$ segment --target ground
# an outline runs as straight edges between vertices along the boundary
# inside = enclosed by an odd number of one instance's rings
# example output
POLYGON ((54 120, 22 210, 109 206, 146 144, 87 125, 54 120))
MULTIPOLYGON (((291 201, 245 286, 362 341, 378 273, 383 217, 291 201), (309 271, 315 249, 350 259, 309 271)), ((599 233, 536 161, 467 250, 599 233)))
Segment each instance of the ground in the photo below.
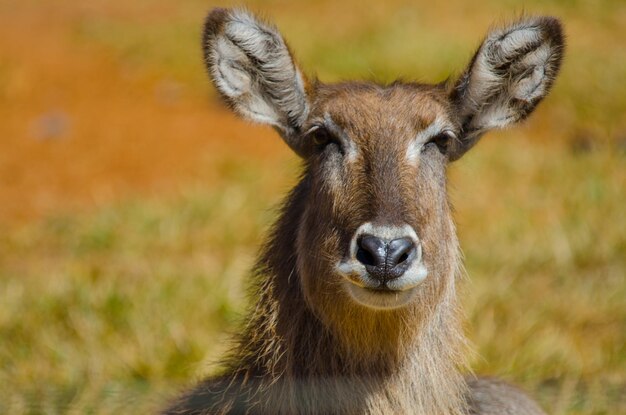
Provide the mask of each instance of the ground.
MULTIPOLYGON (((299 163, 271 129, 240 122, 221 105, 204 74, 198 37, 204 14, 213 5, 198 1, 91 1, 0 0, 0 305, 0 413, 143 413, 158 407, 179 388, 212 371, 243 308, 242 283, 282 196, 296 180, 299 163)), ((562 74, 552 94, 523 127, 488 135, 473 151, 450 168, 450 191, 466 260, 467 277, 460 289, 468 321, 465 329, 475 348, 471 366, 477 373, 501 376, 528 389, 551 414, 626 414, 626 188, 626 51, 618 45, 626 32, 626 5, 621 2, 540 2, 486 1, 479 5, 457 1, 418 4, 409 1, 349 2, 257 1, 248 4, 277 22, 307 72, 329 81, 347 78, 390 80, 396 77, 436 82, 460 71, 490 24, 527 12, 560 16, 566 27, 568 46, 562 74)))

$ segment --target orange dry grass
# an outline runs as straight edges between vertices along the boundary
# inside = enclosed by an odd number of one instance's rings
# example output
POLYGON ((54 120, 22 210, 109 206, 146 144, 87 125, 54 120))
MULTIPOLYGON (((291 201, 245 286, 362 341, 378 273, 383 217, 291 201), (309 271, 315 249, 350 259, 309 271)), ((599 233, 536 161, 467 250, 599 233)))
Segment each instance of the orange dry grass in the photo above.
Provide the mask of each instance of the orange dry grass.
POLYGON ((0 19, 0 59, 6 66, 1 98, 5 103, 0 108, 0 129, 4 150, 0 156, 0 221, 35 218, 71 208, 105 204, 140 190, 148 194, 175 190, 177 183, 193 180, 217 180, 216 174, 206 167, 235 146, 241 153, 252 152, 261 157, 275 153, 282 154, 286 152, 269 129, 247 126, 225 109, 178 82, 165 79, 149 70, 127 66, 105 48, 97 44, 72 41, 72 25, 78 17, 71 14, 78 11, 48 6, 39 12, 19 5, 0 19), (54 126, 55 122, 62 124, 57 131, 54 126))

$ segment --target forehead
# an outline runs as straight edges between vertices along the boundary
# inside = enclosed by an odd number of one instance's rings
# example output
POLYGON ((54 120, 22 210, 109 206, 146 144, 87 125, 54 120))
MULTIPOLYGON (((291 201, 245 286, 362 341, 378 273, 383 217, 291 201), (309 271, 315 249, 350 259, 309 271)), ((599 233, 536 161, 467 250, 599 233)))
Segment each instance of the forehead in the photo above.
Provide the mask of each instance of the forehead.
POLYGON ((329 117, 355 141, 370 141, 376 137, 385 138, 411 138, 415 133, 424 129, 437 120, 443 124, 451 124, 450 105, 443 87, 415 84, 395 84, 388 86, 380 86, 375 84, 353 83, 323 85, 317 92, 315 103, 311 119, 313 122, 329 117))

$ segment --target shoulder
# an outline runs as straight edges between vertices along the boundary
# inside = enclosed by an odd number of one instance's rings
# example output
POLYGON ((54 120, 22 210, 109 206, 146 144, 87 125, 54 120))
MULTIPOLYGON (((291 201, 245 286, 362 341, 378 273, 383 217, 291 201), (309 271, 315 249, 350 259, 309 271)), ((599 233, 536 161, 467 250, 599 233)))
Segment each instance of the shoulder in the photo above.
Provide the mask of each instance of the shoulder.
POLYGON ((470 414, 475 415, 546 415, 536 402, 531 399, 525 392, 501 380, 493 378, 475 377, 466 378, 469 389, 467 400, 470 410, 470 414))

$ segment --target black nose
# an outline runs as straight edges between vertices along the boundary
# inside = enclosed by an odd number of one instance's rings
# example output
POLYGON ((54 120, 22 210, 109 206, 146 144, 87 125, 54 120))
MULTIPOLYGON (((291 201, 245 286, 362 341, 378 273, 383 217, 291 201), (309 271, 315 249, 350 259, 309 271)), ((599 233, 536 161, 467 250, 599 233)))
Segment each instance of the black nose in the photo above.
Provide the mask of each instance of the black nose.
POLYGON ((356 256, 357 260, 363 264, 370 275, 383 282, 397 278, 403 275, 417 255, 417 250, 415 244, 412 239, 407 237, 395 239, 390 241, 371 235, 364 235, 357 240, 357 251, 356 256))

